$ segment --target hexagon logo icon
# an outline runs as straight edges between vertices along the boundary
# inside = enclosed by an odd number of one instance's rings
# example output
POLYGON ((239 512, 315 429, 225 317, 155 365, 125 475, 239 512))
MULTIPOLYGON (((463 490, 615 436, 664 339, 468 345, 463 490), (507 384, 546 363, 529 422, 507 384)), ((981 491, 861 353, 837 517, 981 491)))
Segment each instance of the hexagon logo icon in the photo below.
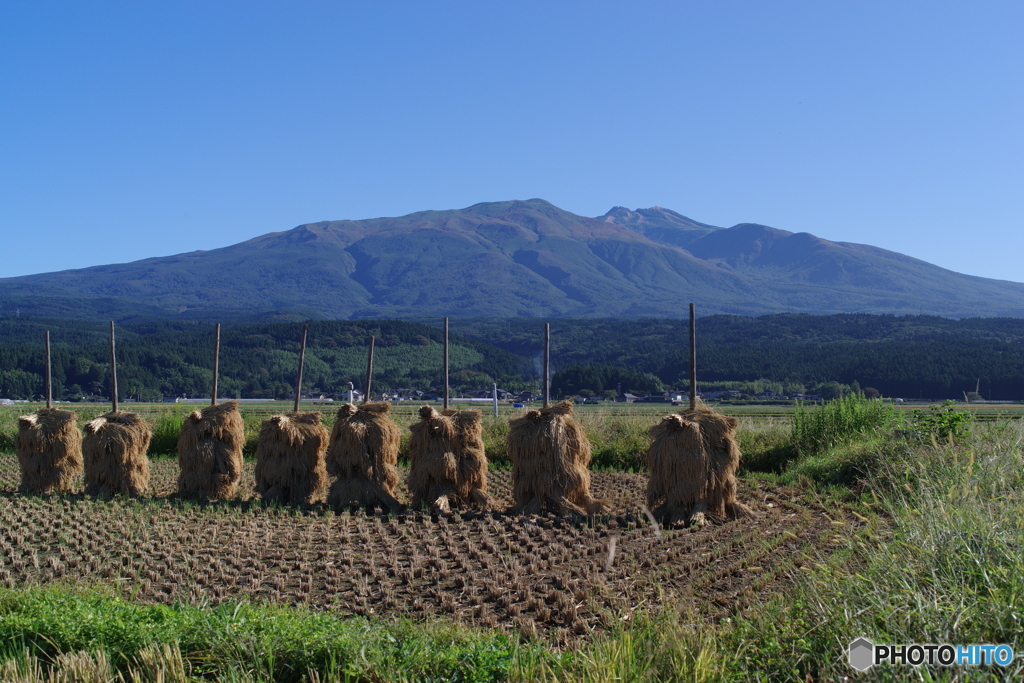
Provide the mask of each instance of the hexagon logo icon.
POLYGON ((874 665, 873 659, 874 647, 872 643, 864 638, 859 638, 849 644, 849 663, 851 667, 858 671, 864 672, 874 665))

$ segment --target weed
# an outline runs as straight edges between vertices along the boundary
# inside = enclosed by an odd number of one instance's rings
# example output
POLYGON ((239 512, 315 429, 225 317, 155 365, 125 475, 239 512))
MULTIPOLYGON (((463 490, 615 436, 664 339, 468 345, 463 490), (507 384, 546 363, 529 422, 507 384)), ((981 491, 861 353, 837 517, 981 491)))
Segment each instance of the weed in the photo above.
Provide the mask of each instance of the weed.
POLYGON ((798 404, 792 420, 792 444, 797 454, 801 456, 822 454, 834 447, 852 442, 859 438, 886 433, 900 425, 902 419, 893 406, 882 402, 869 400, 857 394, 826 402, 819 407, 809 408, 803 404, 798 404))
POLYGON ((957 409, 956 401, 948 400, 937 406, 930 406, 929 411, 925 412, 919 409, 914 410, 911 416, 911 421, 922 434, 926 433, 938 439, 952 443, 963 438, 968 434, 972 418, 971 413, 957 409))

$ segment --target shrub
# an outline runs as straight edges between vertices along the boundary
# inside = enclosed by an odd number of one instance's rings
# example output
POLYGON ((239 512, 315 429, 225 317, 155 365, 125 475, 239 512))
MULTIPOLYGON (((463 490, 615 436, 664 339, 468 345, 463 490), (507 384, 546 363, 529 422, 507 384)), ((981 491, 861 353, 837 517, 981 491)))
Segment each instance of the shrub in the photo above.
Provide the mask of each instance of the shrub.
POLYGON ((911 418, 914 424, 922 434, 928 434, 938 439, 952 443, 965 437, 969 433, 972 416, 969 412, 958 410, 955 401, 947 400, 939 406, 931 406, 928 413, 921 410, 914 410, 911 418))

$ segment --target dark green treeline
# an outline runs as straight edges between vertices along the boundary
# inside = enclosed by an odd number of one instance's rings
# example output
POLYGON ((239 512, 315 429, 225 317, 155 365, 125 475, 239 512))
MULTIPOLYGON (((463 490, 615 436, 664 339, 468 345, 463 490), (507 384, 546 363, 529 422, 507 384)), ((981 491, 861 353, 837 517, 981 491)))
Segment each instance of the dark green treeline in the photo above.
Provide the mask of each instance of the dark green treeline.
MULTIPOLYGON (((369 336, 375 334, 374 391, 437 386, 442 383, 442 332, 434 327, 397 321, 361 321, 310 322, 303 387, 311 391, 342 392, 351 381, 357 389, 363 389, 369 336)), ((72 400, 86 396, 109 396, 109 326, 80 322, 19 319, 0 320, 0 397, 25 398, 43 395, 44 383, 43 329, 51 329, 54 395, 72 400)), ((159 400, 164 396, 210 396, 214 334, 211 324, 171 322, 126 323, 117 327, 118 382, 120 397, 159 400)), ((218 394, 224 397, 286 398, 293 389, 297 371, 302 326, 294 323, 276 323, 222 329, 218 394)), ((527 370, 524 359, 496 347, 451 334, 451 385, 470 388, 493 381, 515 386, 527 370)))
MULTIPOLYGON (((960 398, 980 385, 981 396, 993 400, 1024 400, 1024 319, 997 318, 953 320, 929 316, 779 314, 759 317, 714 316, 697 319, 698 379, 703 382, 770 380, 811 387, 832 381, 875 388, 888 397, 960 398)), ((509 390, 537 387, 544 321, 552 324, 553 368, 577 377, 624 384, 623 391, 643 392, 659 384, 683 389, 688 381, 687 321, 668 319, 453 319, 452 342, 452 386, 466 390, 489 387, 492 381, 509 390)), ((440 387, 441 378, 440 320, 414 322, 360 320, 311 323, 304 386, 327 392, 342 392, 349 381, 362 387, 368 336, 378 336, 374 386, 383 389, 440 387)), ((42 330, 52 330, 55 394, 65 398, 109 394, 107 326, 94 323, 0 318, 0 398, 27 398, 43 394, 42 330)), ((209 395, 213 325, 176 322, 124 323, 118 327, 119 383, 123 397, 153 399, 166 395, 209 395)), ((221 358, 221 396, 285 397, 294 383, 301 327, 293 322, 224 328, 221 358)))
MULTIPOLYGON (((886 397, 963 398, 963 392, 973 392, 980 382, 980 394, 988 400, 1024 400, 1024 320, 1012 318, 979 318, 955 320, 931 316, 777 314, 759 317, 711 316, 697 319, 698 380, 702 382, 770 380, 804 385, 809 389, 831 381, 876 388, 886 397)), ((536 353, 544 321, 552 323, 552 355, 559 369, 587 366, 608 377, 608 366, 634 372, 638 386, 654 375, 668 386, 684 390, 688 384, 688 321, 676 319, 588 319, 510 320, 476 319, 459 321, 460 330, 518 354, 536 353)))

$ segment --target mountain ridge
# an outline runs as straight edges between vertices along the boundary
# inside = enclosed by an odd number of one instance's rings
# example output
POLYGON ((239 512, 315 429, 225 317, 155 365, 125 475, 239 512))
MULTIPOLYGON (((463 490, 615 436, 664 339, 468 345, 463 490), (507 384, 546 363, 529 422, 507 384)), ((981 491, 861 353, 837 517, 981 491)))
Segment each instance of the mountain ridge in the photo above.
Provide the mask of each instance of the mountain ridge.
POLYGON ((1024 284, 959 274, 902 254, 851 242, 838 242, 752 223, 723 228, 701 223, 664 207, 632 210, 617 206, 597 218, 576 215, 541 199, 478 203, 464 209, 428 210, 397 217, 316 222, 258 236, 228 247, 0 280, 0 316, 20 307, 29 315, 104 319, 264 320, 403 317, 431 315, 518 317, 682 317, 689 301, 697 302, 703 313, 757 315, 780 312, 833 313, 923 313, 953 317, 1024 317, 1024 284))

